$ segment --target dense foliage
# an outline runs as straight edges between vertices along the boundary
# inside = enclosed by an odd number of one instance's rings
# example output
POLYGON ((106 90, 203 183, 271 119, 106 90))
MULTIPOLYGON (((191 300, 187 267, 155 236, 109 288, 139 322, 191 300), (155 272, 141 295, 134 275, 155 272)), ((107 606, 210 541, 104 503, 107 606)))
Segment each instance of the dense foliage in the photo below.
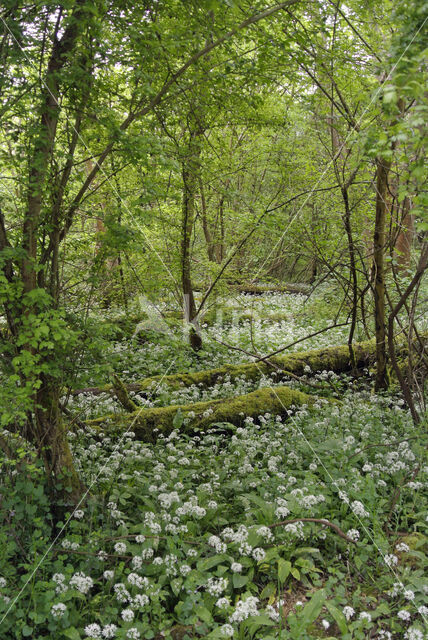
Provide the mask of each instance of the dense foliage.
POLYGON ((267 6, 262 0, 87 0, 18 2, 5 0, 0 13, 0 639, 167 638, 306 639, 315 638, 422 640, 426 635, 428 589, 423 577, 427 559, 426 463, 427 295, 428 237, 426 177, 428 4, 422 0, 326 2, 288 0, 267 6))

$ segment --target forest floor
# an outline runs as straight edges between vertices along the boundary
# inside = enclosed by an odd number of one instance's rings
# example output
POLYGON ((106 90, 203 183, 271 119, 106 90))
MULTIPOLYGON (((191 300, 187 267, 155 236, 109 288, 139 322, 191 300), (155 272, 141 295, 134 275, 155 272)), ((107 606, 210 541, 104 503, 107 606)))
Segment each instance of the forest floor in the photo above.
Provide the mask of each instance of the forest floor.
MULTIPOLYGON (((76 464, 90 496, 75 512, 70 511, 52 534, 48 502, 40 483, 41 471, 27 450, 8 467, 2 491, 2 509, 9 509, 14 536, 0 531, 2 545, 0 573, 0 638, 47 638, 77 640, 85 638, 132 638, 185 640, 190 638, 285 639, 301 640, 318 638, 419 640, 425 638, 428 588, 425 576, 428 548, 426 435, 419 433, 394 386, 388 394, 373 394, 371 370, 361 371, 359 376, 306 369, 303 376, 282 379, 280 385, 307 393, 312 402, 293 404, 279 414, 265 410, 256 417, 243 409, 239 425, 222 421, 187 433, 182 427, 190 417, 177 410, 168 433, 156 432, 151 442, 136 440, 131 419, 126 430, 116 430, 113 418, 127 413, 112 393, 83 392, 64 396, 69 412, 69 436, 76 464)), ((148 393, 128 392, 138 410, 208 402, 205 418, 210 418, 209 402, 244 396, 261 388, 274 390, 279 383, 273 372, 253 379, 226 375, 211 385, 168 386, 162 376, 254 361, 247 353, 268 353, 289 344, 287 353, 346 344, 347 326, 316 333, 344 319, 330 316, 335 295, 325 287, 314 299, 300 294, 237 295, 210 312, 203 324, 204 348, 196 354, 187 346, 180 321, 165 314, 165 323, 140 315, 137 309, 92 317, 101 337, 90 355, 76 359, 76 390, 104 385, 114 371, 125 386, 155 375, 161 376, 148 393), (299 338, 318 333, 302 343, 299 338)))

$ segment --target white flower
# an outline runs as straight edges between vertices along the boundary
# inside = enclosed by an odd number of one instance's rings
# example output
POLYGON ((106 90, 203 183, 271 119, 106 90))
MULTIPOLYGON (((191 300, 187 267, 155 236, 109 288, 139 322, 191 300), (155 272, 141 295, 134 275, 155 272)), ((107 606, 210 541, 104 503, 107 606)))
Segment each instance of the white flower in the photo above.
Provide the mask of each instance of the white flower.
POLYGON ((145 594, 137 594, 132 601, 132 606, 135 608, 142 608, 148 605, 149 603, 149 597, 145 594))
POLYGON ((368 622, 372 621, 371 620, 371 614, 367 612, 361 612, 359 616, 360 621, 361 620, 365 620, 368 622))
POLYGON ((258 610, 257 606, 259 599, 250 595, 245 601, 241 600, 237 603, 235 610, 229 618, 229 623, 237 622, 241 622, 249 617, 258 615, 258 610))
POLYGON ((102 632, 102 636, 109 639, 114 638, 116 634, 117 628, 118 627, 114 624, 108 624, 103 628, 102 632))
POLYGON ((419 614, 425 617, 428 616, 428 607, 424 605, 420 605, 422 606, 418 607, 418 610, 417 610, 419 614))
POLYGON ((141 535, 137 535, 135 539, 137 543, 142 544, 140 543, 144 543, 145 539, 145 536, 140 534, 141 535))
POLYGON ((216 603, 216 606, 221 609, 225 609, 228 608, 229 604, 229 600, 227 597, 223 597, 219 599, 218 599, 216 603))
POLYGON ((257 529, 257 534, 263 537, 263 539, 267 542, 268 542, 273 539, 273 535, 270 529, 266 526, 262 526, 257 529))
POLYGON ((73 516, 77 519, 81 520, 84 516, 84 511, 82 510, 76 510, 75 512, 74 510, 73 516))
POLYGON ((261 562, 265 557, 265 551, 261 548, 254 548, 252 552, 252 555, 255 561, 257 562, 261 562))
POLYGON ((71 578, 69 583, 70 587, 74 587, 80 592, 84 594, 88 593, 90 589, 91 589, 93 585, 93 581, 91 577, 86 575, 81 572, 73 574, 72 578, 71 578))
POLYGON ((324 619, 321 621, 324 628, 325 629, 327 630, 329 628, 330 624, 327 620, 324 619))
POLYGON ((117 554, 123 554, 126 552, 127 548, 126 544, 123 542, 118 542, 114 545, 114 549, 117 554))
MULTIPOLYGON (((2 588, 6 587, 7 582, 5 578, 4 577, 0 577, 0 588, 2 588)), ((57 575, 63 575, 61 574, 54 574, 57 575)), ((63 578, 64 580, 64 577, 63 578)))
POLYGON ((51 615, 55 618, 57 619, 62 618, 65 613, 67 609, 66 605, 62 603, 56 603, 58 604, 54 604, 51 608, 51 615))
POLYGON ((147 548, 142 550, 141 555, 144 560, 148 560, 152 558, 154 554, 154 552, 152 548, 147 548))
POLYGON ((279 622, 280 618, 280 615, 278 611, 271 605, 267 605, 266 607, 266 611, 269 617, 276 622, 279 622))
POLYGON ((191 568, 189 565, 185 564, 184 564, 182 565, 181 565, 179 570, 181 574, 181 575, 185 576, 189 574, 191 572, 191 568))
POLYGON ((124 609, 123 611, 122 609, 121 615, 122 619, 126 622, 131 622, 134 618, 134 612, 131 610, 133 609, 124 609))
POLYGON ((86 626, 84 630, 85 633, 88 637, 97 639, 102 637, 101 636, 102 631, 100 626, 96 623, 92 623, 92 624, 86 626))
POLYGON ((343 609, 343 613, 347 621, 349 621, 355 614, 355 610, 350 606, 345 606, 343 609))
MULTIPOLYGON (((64 574, 60 573, 55 573, 52 577, 52 581, 53 581, 58 584, 60 584, 64 582, 65 581, 65 577, 64 574)), ((5 586, 5 584, 3 585, 0 582, 0 588, 1 586, 5 586)), ((0 579, 0 580, 4 580, 5 579, 0 579)))
POLYGON ((130 599, 130 595, 125 586, 123 583, 116 583, 113 588, 115 592, 116 596, 116 599, 121 603, 125 603, 129 601, 130 599))
POLYGON ((112 570, 105 570, 103 574, 104 579, 109 580, 113 579, 114 575, 114 571, 112 570))
POLYGON ((398 561, 398 557, 393 554, 387 554, 386 556, 385 554, 384 560, 385 564, 389 567, 393 567, 393 566, 397 565, 398 561))
POLYGON ((357 542, 360 536, 360 532, 356 529, 351 529, 347 531, 347 536, 353 540, 357 542))
POLYGON ((127 631, 126 638, 128 638, 130 640, 139 640, 140 636, 141 637, 140 633, 136 627, 132 627, 127 631))
POLYGON ((242 569, 243 568, 241 563, 235 562, 234 561, 231 565, 231 571, 234 573, 241 573, 242 569))
POLYGON ((404 621, 406 621, 410 620, 411 616, 410 612, 404 609, 402 610, 401 610, 397 613, 397 617, 404 621))
POLYGON ((131 564, 132 562, 132 567, 137 570, 141 568, 143 563, 143 560, 141 556, 134 556, 132 559, 131 564))
POLYGON ((370 514, 366 511, 362 502, 358 501, 353 501, 351 505, 351 508, 354 514, 359 517, 368 517, 370 514))
POLYGON ((397 551, 402 552, 408 552, 410 551, 410 547, 405 543, 404 542, 400 542, 395 547, 397 551))
POLYGON ((220 628, 220 632, 223 637, 232 637, 234 633, 234 631, 233 627, 229 624, 225 624, 220 628))
POLYGON ((228 580, 224 578, 217 578, 212 577, 207 580, 206 589, 210 595, 217 596, 221 595, 226 588, 227 588, 228 580))
POLYGON ((405 634, 405 636, 406 640, 424 640, 424 634, 418 629, 414 627, 411 627, 405 634))
POLYGON ((405 599, 410 601, 414 600, 415 596, 415 594, 412 590, 408 589, 406 590, 404 590, 403 595, 405 599))

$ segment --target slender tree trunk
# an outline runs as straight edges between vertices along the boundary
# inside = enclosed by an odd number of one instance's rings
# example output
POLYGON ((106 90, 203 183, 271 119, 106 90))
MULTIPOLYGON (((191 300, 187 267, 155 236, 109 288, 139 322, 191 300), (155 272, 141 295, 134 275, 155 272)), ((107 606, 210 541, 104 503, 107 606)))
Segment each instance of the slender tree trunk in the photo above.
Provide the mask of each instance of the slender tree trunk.
POLYGON ((376 163, 377 170, 376 183, 376 212, 373 242, 374 288, 375 326, 376 350, 376 367, 375 390, 377 391, 388 388, 387 363, 386 350, 385 289, 385 275, 384 260, 385 238, 386 204, 386 196, 388 176, 391 165, 391 161, 377 158, 376 163))
POLYGON ((202 346, 202 340, 198 332, 196 320, 197 313, 192 284, 191 275, 191 238, 194 226, 195 216, 195 198, 198 182, 199 165, 201 149, 200 144, 200 137, 203 132, 196 128, 191 128, 189 142, 182 164, 183 193, 182 198, 182 232, 181 255, 183 300, 184 306, 184 316, 186 321, 194 325, 190 330, 189 338, 190 344, 194 350, 199 350, 202 346))

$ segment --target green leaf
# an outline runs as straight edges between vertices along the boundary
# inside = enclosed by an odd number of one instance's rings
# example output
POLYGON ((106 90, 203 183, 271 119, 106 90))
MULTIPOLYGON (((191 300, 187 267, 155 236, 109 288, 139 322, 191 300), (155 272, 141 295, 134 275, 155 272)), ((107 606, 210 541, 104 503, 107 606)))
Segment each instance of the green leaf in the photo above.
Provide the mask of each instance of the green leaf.
POLYGON ((292 566, 290 561, 287 561, 282 558, 278 558, 278 576, 280 583, 284 583, 290 573, 292 566))
POLYGON ((301 620, 301 628, 304 628, 310 624, 314 622, 319 615, 326 599, 326 594, 324 589, 321 589, 314 594, 311 599, 306 605, 303 610, 301 620))
POLYGON ((173 420, 173 427, 177 429, 178 429, 182 426, 184 418, 183 414, 181 409, 179 408, 176 413, 173 420))
POLYGON ((268 599, 272 596, 275 596, 277 591, 277 586, 275 583, 271 582, 265 586, 260 595, 260 600, 268 599))
POLYGON ((342 634, 347 634, 348 630, 346 619, 343 613, 329 601, 325 601, 325 605, 328 610, 337 624, 342 634))
POLYGON ((207 623, 212 622, 212 615, 208 609, 202 605, 198 605, 195 610, 196 615, 202 620, 207 623))
POLYGON ((70 639, 71 640, 81 640, 81 636, 78 630, 74 627, 70 627, 62 632, 63 636, 70 639))
POLYGON ((170 584, 173 592, 177 597, 180 592, 183 581, 182 578, 175 578, 173 579, 172 579, 170 584))
POLYGON ((295 567, 292 567, 290 571, 291 574, 296 580, 300 580, 300 574, 299 570, 295 567))
POLYGON ((28 637, 31 636, 33 632, 33 628, 28 626, 29 625, 25 625, 22 630, 22 634, 24 637, 28 637))
POLYGON ((232 580, 234 588, 240 588, 247 584, 249 580, 249 576, 245 575, 233 574, 233 576, 232 580))

